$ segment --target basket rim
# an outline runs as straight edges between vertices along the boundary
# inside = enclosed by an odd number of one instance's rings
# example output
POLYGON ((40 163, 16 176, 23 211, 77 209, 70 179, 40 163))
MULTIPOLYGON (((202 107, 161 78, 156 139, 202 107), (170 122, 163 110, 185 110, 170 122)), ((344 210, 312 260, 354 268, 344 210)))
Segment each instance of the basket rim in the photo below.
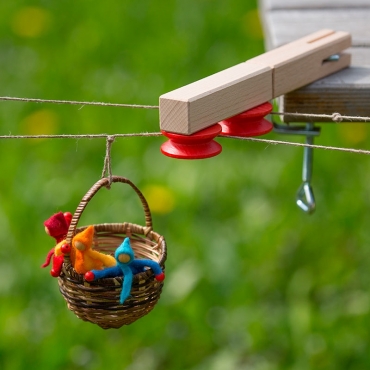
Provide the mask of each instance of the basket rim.
POLYGON ((109 190, 111 183, 119 183, 128 184, 135 192, 138 196, 141 202, 144 211, 145 219, 145 235, 149 233, 153 229, 151 212, 147 201, 142 192, 138 189, 136 185, 132 183, 129 179, 119 176, 113 176, 110 178, 106 177, 102 178, 95 183, 87 192, 81 200, 74 213, 70 224, 66 238, 66 243, 71 244, 73 238, 76 234, 77 226, 81 216, 87 205, 91 201, 94 196, 101 188, 105 187, 109 190))

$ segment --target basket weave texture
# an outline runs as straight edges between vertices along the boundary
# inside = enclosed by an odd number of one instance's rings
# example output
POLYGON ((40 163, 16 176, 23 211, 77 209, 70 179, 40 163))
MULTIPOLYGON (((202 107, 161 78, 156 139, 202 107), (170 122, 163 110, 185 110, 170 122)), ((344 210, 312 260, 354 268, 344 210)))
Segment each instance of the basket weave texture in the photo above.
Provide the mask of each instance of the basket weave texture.
MULTIPOLYGON (((147 314, 153 309, 161 294, 163 283, 156 280, 151 269, 135 275, 132 283, 131 296, 122 304, 118 303, 122 285, 123 277, 101 279, 91 282, 85 281, 83 275, 77 274, 71 264, 69 256, 65 256, 62 272, 58 280, 60 290, 70 310, 80 319, 99 325, 102 329, 116 328, 130 324, 147 314)), ((159 263, 163 271, 165 270, 165 262, 167 255, 166 243, 164 237, 152 230, 152 219, 148 203, 138 188, 129 180, 123 177, 113 176, 110 182, 129 184, 140 198, 145 215, 145 226, 129 223, 107 223, 94 225, 95 231, 93 248, 98 251, 113 255, 115 250, 123 241, 126 237, 130 237, 130 242, 136 258, 150 259, 159 263)), ((82 199, 74 215, 67 236, 66 241, 70 246, 74 235, 84 230, 87 226, 77 228, 77 224, 85 207, 100 188, 110 186, 109 178, 103 178, 96 183, 86 194, 82 199)))

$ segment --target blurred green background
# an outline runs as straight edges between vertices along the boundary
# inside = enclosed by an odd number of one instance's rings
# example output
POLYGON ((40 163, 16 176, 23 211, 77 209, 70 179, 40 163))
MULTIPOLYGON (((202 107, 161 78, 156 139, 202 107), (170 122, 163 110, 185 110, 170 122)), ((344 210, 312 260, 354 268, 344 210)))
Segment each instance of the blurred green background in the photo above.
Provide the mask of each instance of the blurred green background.
MULTIPOLYGON (((162 297, 151 313, 130 326, 106 331, 76 318, 66 307, 55 280, 40 266, 54 241, 44 233, 43 221, 57 211, 74 211, 83 195, 100 178, 105 154, 105 139, 0 140, 0 243, 0 368, 8 370, 23 369, 184 369, 188 370, 366 369, 370 366, 369 335, 370 295, 369 208, 370 159, 366 156, 322 150, 315 150, 313 184, 318 210, 310 217, 295 206, 295 193, 301 182, 302 148, 220 139, 224 152, 215 158, 199 161, 184 161, 167 158, 158 151, 164 138, 117 138, 112 148, 113 174, 129 177, 144 192, 152 209, 155 230, 165 236, 168 244, 167 276, 162 297)), ((0 95, 9 96, 157 105, 161 94, 241 62, 265 51, 255 1, 230 0, 124 1, 14 1, 0 2, 0 95)), ((159 130, 158 111, 117 108, 0 102, 0 134, 68 134, 153 132, 159 130)), ((110 191, 102 189, 87 208, 79 224, 125 221, 143 225, 144 217, 135 194, 118 183, 110 191)), ((369 149, 369 127, 359 124, 339 125, 324 125, 318 144, 369 149)), ((266 138, 304 141, 271 133, 266 138)))

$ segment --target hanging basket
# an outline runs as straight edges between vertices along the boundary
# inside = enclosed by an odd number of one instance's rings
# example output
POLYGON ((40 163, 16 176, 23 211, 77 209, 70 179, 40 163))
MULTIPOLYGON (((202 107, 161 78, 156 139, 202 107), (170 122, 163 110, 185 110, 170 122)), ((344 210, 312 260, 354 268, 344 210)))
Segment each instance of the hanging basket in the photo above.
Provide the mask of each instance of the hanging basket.
MULTIPOLYGON (((161 294, 163 283, 156 280, 151 269, 145 271, 135 275, 132 283, 131 296, 121 305, 119 300, 123 277, 101 279, 91 282, 84 281, 84 276, 77 273, 71 264, 69 256, 65 255, 61 276, 58 279, 60 290, 69 308, 80 319, 94 323, 105 329, 116 328, 130 324, 147 314, 153 309, 161 294)), ((164 272, 167 251, 164 237, 152 230, 152 219, 148 204, 140 190, 129 180, 123 177, 113 176, 111 179, 113 183, 122 183, 130 185, 140 198, 145 214, 145 227, 127 222, 121 223, 107 223, 94 225, 95 231, 93 248, 98 251, 113 255, 115 250, 123 241, 126 237, 130 237, 130 242, 136 258, 150 259, 159 263, 164 272)), ((109 187, 109 178, 102 178, 92 187, 82 199, 74 215, 67 236, 66 241, 70 246, 74 235, 84 230, 88 226, 76 228, 82 213, 89 202, 102 187, 109 187)))

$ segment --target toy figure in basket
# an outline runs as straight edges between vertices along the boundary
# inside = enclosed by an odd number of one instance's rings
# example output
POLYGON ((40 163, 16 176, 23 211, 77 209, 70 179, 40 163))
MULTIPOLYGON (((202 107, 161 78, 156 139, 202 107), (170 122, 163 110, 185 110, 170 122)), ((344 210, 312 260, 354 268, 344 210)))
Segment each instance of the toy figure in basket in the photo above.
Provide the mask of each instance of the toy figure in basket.
POLYGON ((90 271, 85 274, 85 280, 92 281, 102 278, 110 278, 120 276, 124 277, 122 290, 120 296, 120 302, 122 305, 129 296, 131 290, 133 275, 145 271, 145 267, 150 267, 154 272, 156 280, 163 281, 165 276, 160 266, 157 262, 147 259, 135 259, 133 251, 130 244, 130 240, 127 236, 122 244, 115 250, 115 258, 117 261, 117 265, 113 267, 107 268, 99 271, 95 270, 90 271))
POLYGON ((96 269, 96 270, 100 270, 106 267, 111 267, 116 265, 116 259, 112 256, 101 253, 92 249, 93 240, 95 229, 94 231, 94 226, 89 226, 83 231, 75 235, 72 240, 72 250, 74 250, 75 256, 75 260, 73 265, 76 272, 80 274, 84 274, 88 271, 96 269))
POLYGON ((64 238, 66 237, 68 230, 70 224, 72 219, 72 214, 68 212, 63 213, 59 212, 52 216, 44 222, 45 230, 46 233, 55 239, 57 243, 56 247, 54 247, 48 252, 45 263, 41 266, 44 268, 47 267, 50 263, 52 257, 53 257, 52 268, 50 272, 53 277, 58 277, 61 271, 64 258, 61 248, 64 242, 64 238))

